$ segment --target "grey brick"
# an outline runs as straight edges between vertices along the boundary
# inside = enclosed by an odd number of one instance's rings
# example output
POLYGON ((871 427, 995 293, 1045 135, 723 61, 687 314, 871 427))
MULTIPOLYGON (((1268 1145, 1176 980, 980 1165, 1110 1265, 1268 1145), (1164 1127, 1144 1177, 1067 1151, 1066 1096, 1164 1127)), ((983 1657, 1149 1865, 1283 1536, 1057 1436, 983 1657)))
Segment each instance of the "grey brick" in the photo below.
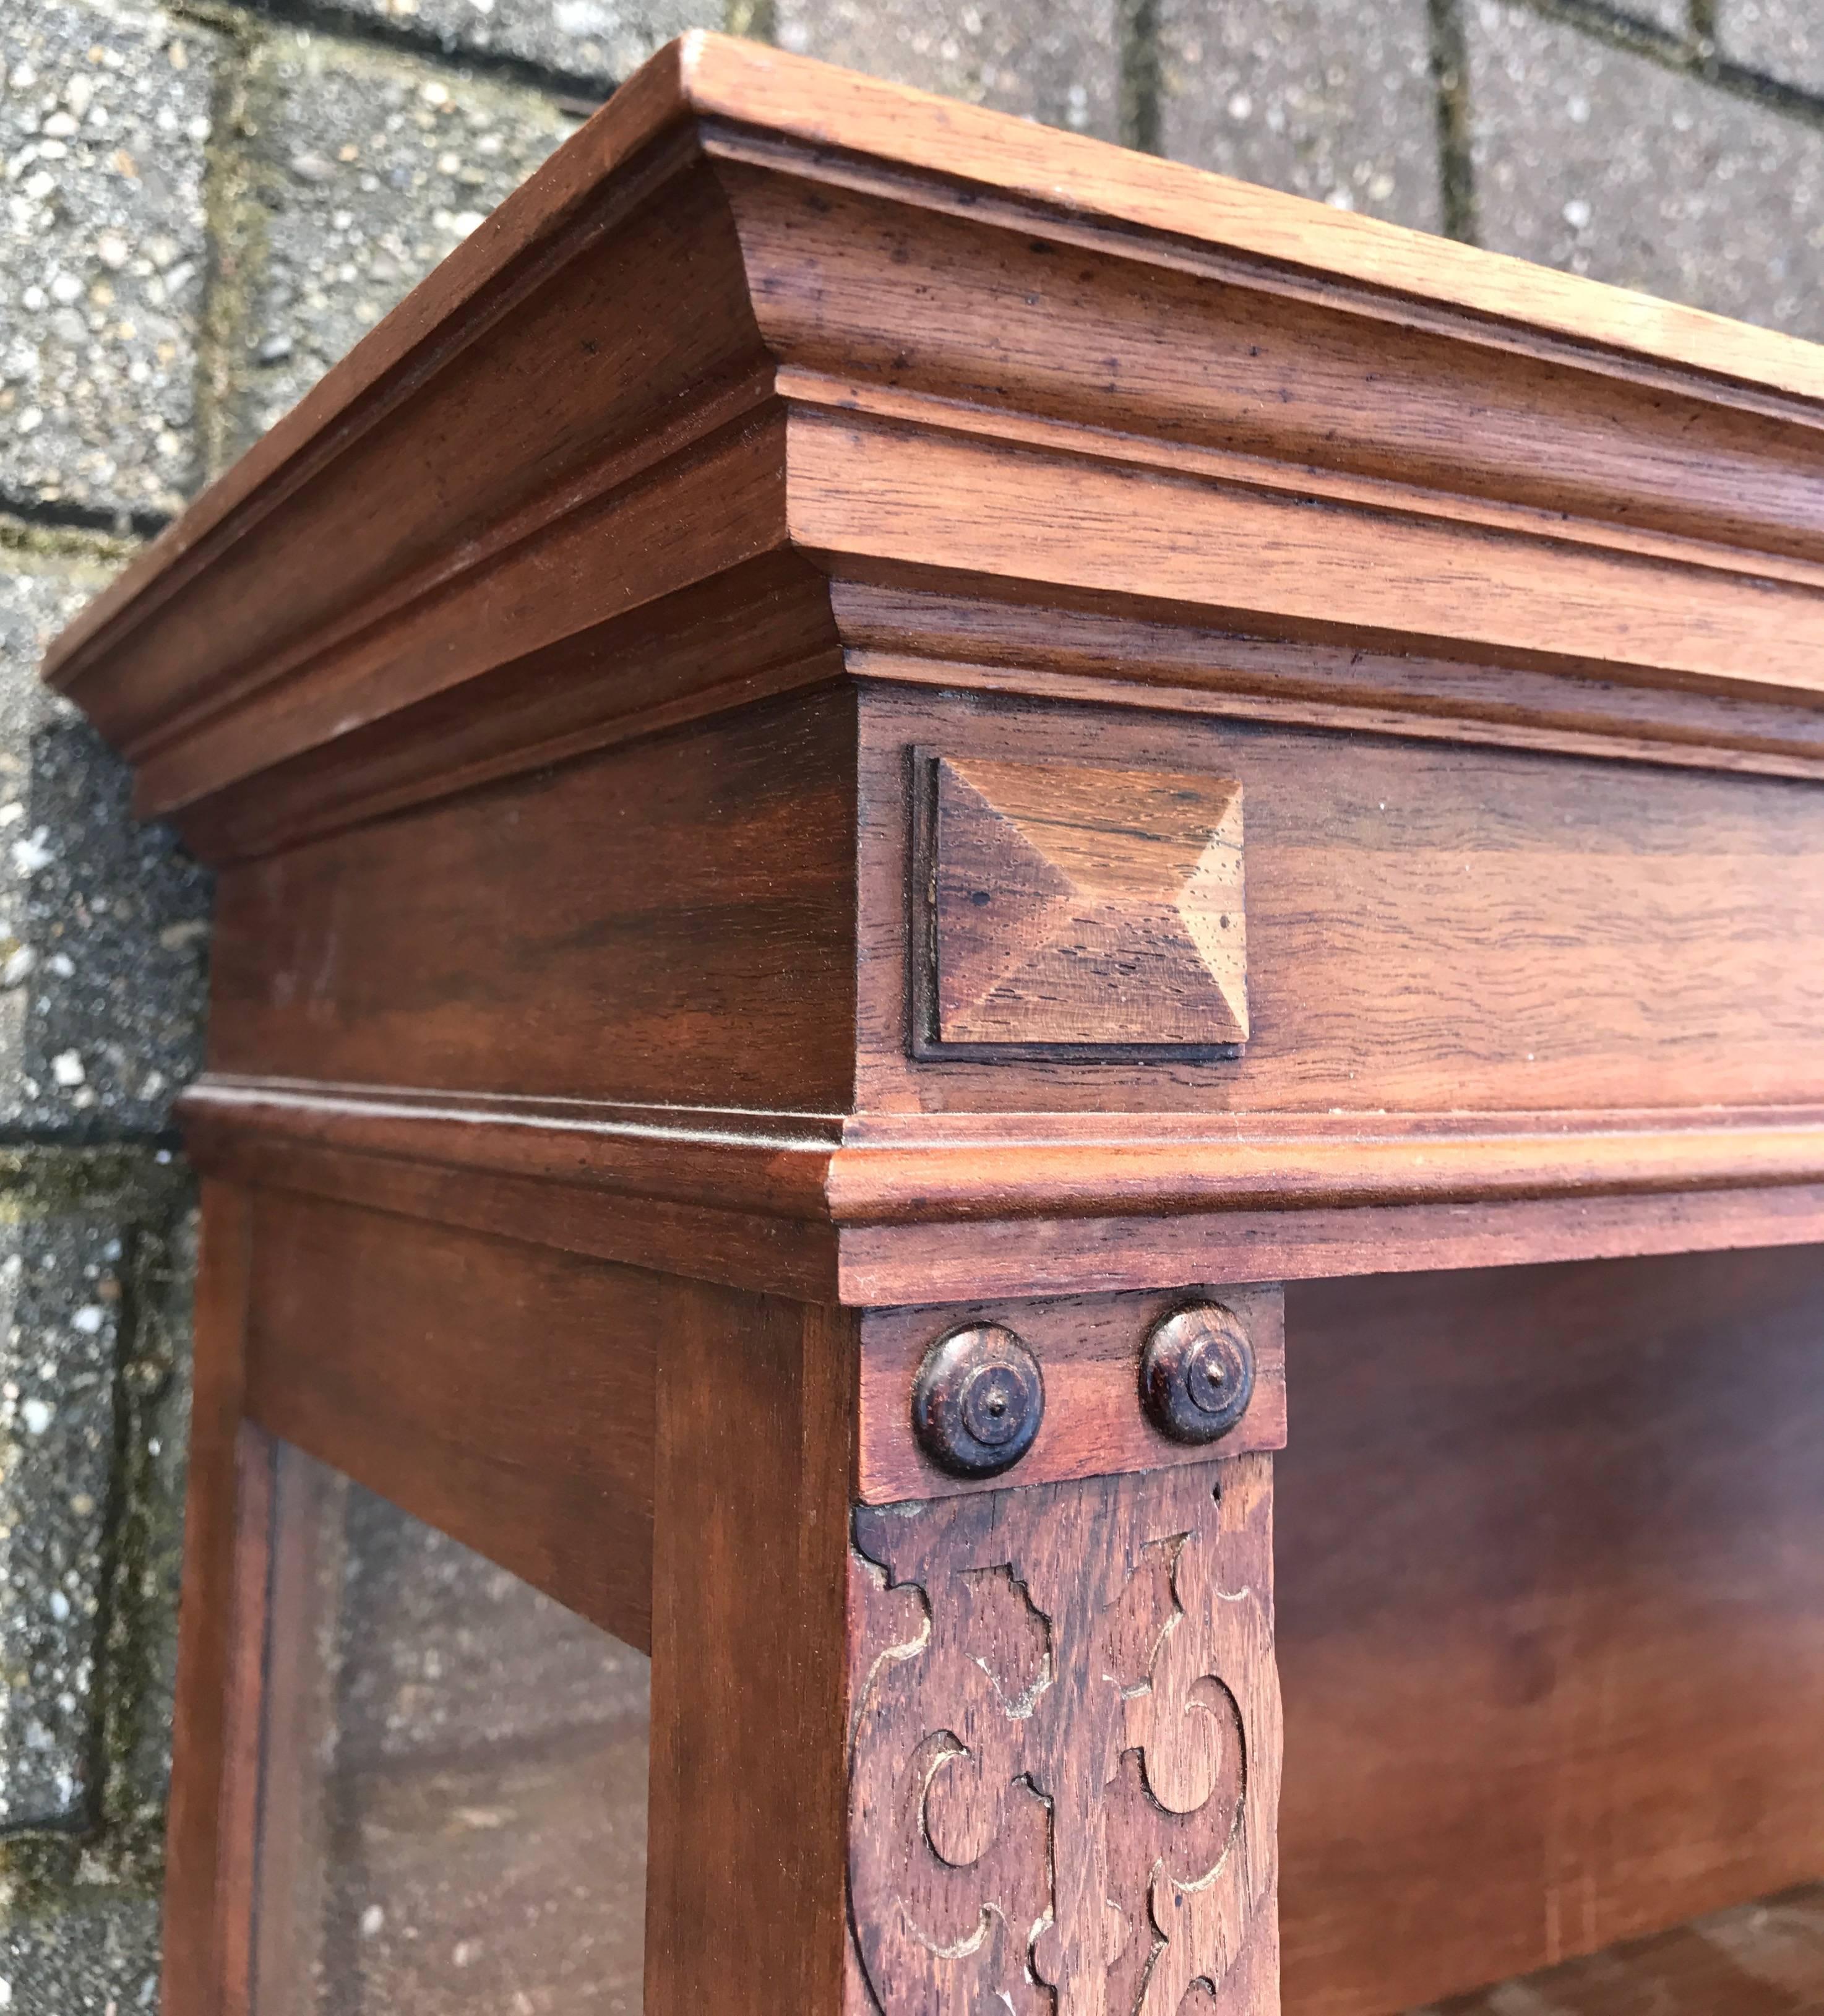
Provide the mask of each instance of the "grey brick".
POLYGON ((1691 26, 1691 9, 1689 0, 1615 0, 1611 10, 1624 21, 1632 18, 1683 38, 1688 34, 1691 26))
POLYGON ((96 0, 7 0, 0 50, 0 492, 118 512, 171 513, 194 475, 193 398, 197 322, 204 267, 203 179, 215 40, 161 12, 96 0))
POLYGON ((1718 10, 1718 41, 1721 52, 1732 59, 1784 81, 1824 95, 1824 16, 1815 0, 1721 0, 1718 10))
POLYGON ((11 1989, 7 2016, 145 2016, 157 2009, 159 1906, 154 1897, 102 1894, 88 1899, 75 1910, 44 1911, 17 1921, 0 1932, 0 1978, 11 1989))
POLYGON ((167 1125, 171 1099, 200 1062, 210 880, 182 851, 168 828, 135 825, 129 813, 129 774, 74 709, 41 688, 36 670, 43 645, 106 578, 102 564, 59 561, 36 551, 22 533, 11 548, 0 542, 0 1121, 85 1137, 160 1132, 167 1125))
POLYGON ((1824 135, 1714 90, 1700 81, 1492 0, 1477 0, 1469 16, 1478 200, 1484 242, 1495 249, 1804 335, 1824 335, 1824 135))
POLYGON ((722 27, 722 7, 686 0, 340 0, 351 12, 427 30, 451 50, 509 56, 527 61, 605 92, 627 77, 666 42, 692 27, 722 27))
POLYGON ((47 1831, 88 1834, 107 1819, 144 1824, 163 1803, 163 1724, 168 1712, 169 1553, 175 1526, 178 1368, 188 1301, 173 1283, 170 1221, 182 1197, 182 1179, 171 1156, 29 1149, 0 1154, 0 1560, 8 1600, 0 1609, 0 1837, 47 1831))
POLYGON ((104 1542, 113 1471, 123 1230, 110 1215, 82 1213, 0 1226, 0 1435, 6 1449, 0 1498, 0 1553, 8 1598, 0 1622, 0 1821, 8 1831, 90 1824, 99 1789, 99 1734, 93 1699, 106 1575, 104 1542))
POLYGON ((1000 5, 962 4, 953 0, 779 0, 779 40, 784 46, 887 78, 1106 139, 1118 137, 1118 67, 1113 0, 1003 0, 1000 5))
MULTIPOLYGON (((156 1877, 162 1869, 164 1816, 169 1787, 185 1483, 187 1466, 193 1294, 198 1222, 187 1171, 178 1161, 141 1156, 130 1164, 116 1211, 123 1224, 124 1305, 128 1318, 119 1365, 113 1514, 109 1545, 109 1590, 99 1729, 103 1763, 98 1838, 87 1844, 77 1870, 91 1881, 156 1877)), ((88 1168, 106 1157, 91 1151, 81 1158, 88 1168)))
POLYGON ((264 272, 257 287, 246 355, 243 445, 267 429, 573 130, 577 121, 538 93, 430 71, 337 40, 289 33, 275 38, 261 56, 255 99, 268 108, 261 121, 261 194, 269 209, 264 272))
POLYGON ((164 1152, 32 1149, 0 1153, 0 1556, 8 1601, 0 1613, 0 1977, 11 1983, 13 2012, 103 2007, 126 1991, 138 2007, 155 1946, 140 1929, 139 1898, 155 1895, 162 1869, 188 1375, 189 1271, 194 1265, 194 1216, 186 1175, 164 1152))
POLYGON ((1367 9, 1351 0, 1178 0, 1166 19, 1167 81, 1164 150, 1175 159, 1426 230, 1439 229, 1441 220, 1434 86, 1431 81, 1425 0, 1394 0, 1367 9))

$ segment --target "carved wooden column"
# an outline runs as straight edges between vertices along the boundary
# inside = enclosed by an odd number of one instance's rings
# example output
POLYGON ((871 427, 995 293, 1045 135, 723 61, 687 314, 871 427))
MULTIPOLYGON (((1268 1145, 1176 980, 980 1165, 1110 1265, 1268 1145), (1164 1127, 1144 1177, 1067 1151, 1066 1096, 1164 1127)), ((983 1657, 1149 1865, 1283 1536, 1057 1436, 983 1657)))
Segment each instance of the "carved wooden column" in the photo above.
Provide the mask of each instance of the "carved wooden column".
MULTIPOLYGON (((1138 1411, 1143 1330, 1188 1319, 1184 1309, 1126 1297, 993 1312, 993 1321, 1045 1334, 1060 1413, 1023 1461, 1035 1479, 944 1485, 927 1475, 919 1498, 856 1507, 850 1556, 851 1750, 847 1825, 854 1963, 882 2015, 1004 2005, 1021 2012, 1160 2012, 1203 2006, 1244 2016, 1278 2009, 1275 1819, 1280 1769, 1280 1711, 1272 1640, 1272 1450, 1283 1438, 1283 1363, 1276 1294, 1243 1294, 1259 1410, 1169 1466, 1082 1475, 1092 1445, 1071 1409, 1116 1417, 1103 1459, 1160 1457, 1118 1420, 1121 1399, 1138 1411)), ((871 1319, 863 1355, 917 1334, 905 1312, 871 1319)), ((863 1424, 892 1466, 904 1433, 890 1420, 863 1424)), ((1225 1305, 1190 1299, 1196 1316, 1225 1305)))
MULTIPOLYGON (((71 627, 50 675, 135 765, 140 804, 219 873, 209 1068, 182 1107, 208 1185, 167 1931, 167 2016, 321 2016, 631 2002, 656 2016, 1268 2016, 1283 1950, 1315 2007, 1372 2016, 1506 1970, 1476 1926, 1542 1924, 1532 1834, 1502 1859, 1408 1802, 1337 1949, 1326 1881, 1278 1889, 1271 1469, 1286 1422, 1279 1282, 1824 1240, 1824 359, 1810 347, 721 38, 690 36, 657 57, 71 627), (398 1751, 437 1717, 358 1656, 411 1607, 362 1564, 363 1532, 466 1591, 464 1673, 539 1760, 548 1814, 450 1790, 387 1832, 398 1751), (1383 1967, 1385 1865, 1467 1898, 1447 1979, 1383 1967), (508 1710, 571 1698, 513 1662, 527 1642, 591 1676, 575 1726, 522 1728, 508 1710), (382 1901, 354 1879, 406 1838, 437 1843, 382 1901)), ((1479 1325, 1459 1315, 1388 1355, 1441 1386, 1479 1325)), ((1366 1744, 1335 1744, 1338 1810, 1384 1804, 1366 1744)), ((1341 1375, 1300 1392, 1355 1462, 1341 1375)), ((1663 1855, 1613 1927, 1709 1863, 1663 1855)), ((1778 1871, 1822 1801, 1798 1799, 1754 1868, 1778 1871)), ((1596 1767, 1542 1817, 1607 1820, 1596 1767)), ((1790 1759, 1765 1750, 1716 1782, 1777 1786, 1790 1759)), ((1402 1484, 1444 1463, 1439 1446, 1408 1427, 1402 1484)), ((1406 1700, 1398 1632, 1376 1684, 1406 1700)), ((1555 1642, 1542 1681, 1593 1661, 1555 1642)))
MULTIPOLYGON (((1272 1647, 1271 1452, 1285 1436, 1284 1352, 1279 1292, 1257 1287, 838 1314, 713 1293, 676 1296, 671 1338, 683 1362, 660 1373, 660 1532, 654 1566, 654 1796, 648 2008, 692 2009, 736 1967, 800 2006, 890 2016, 995 2006, 1081 2013, 1211 2008, 1250 2016, 1278 2007, 1275 1831, 1281 1733, 1272 1647), (932 1351, 991 1330, 1030 1352, 1044 1395, 1031 1446, 1002 1473, 970 1478, 931 1460, 915 1432, 914 1387, 932 1351), (1242 1389, 1217 1440, 1174 1442, 1145 1413, 1141 1370, 1147 1337, 1176 1321, 1204 1329, 1214 1309, 1245 1356, 1242 1389), (841 1463, 845 1384, 859 1462, 841 1463)), ((993 1378, 960 1404, 994 1407, 993 1378)))

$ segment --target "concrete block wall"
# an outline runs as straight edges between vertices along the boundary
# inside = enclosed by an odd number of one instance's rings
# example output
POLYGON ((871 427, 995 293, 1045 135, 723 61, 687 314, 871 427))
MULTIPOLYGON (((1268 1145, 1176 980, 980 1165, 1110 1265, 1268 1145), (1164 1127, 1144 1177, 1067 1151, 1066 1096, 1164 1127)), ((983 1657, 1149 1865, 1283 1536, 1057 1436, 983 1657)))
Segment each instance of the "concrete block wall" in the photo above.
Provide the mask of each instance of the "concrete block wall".
POLYGON ((171 1100, 200 1060, 210 891, 167 833, 132 826, 121 767, 34 679, 43 643, 131 553, 293 401, 647 54, 685 27, 712 24, 1373 214, 1824 337, 1824 13, 1814 0, 0 0, 0 2009, 17 2016, 123 2016, 156 2006, 156 1915, 182 1471, 192 1194, 170 1128, 171 1100))

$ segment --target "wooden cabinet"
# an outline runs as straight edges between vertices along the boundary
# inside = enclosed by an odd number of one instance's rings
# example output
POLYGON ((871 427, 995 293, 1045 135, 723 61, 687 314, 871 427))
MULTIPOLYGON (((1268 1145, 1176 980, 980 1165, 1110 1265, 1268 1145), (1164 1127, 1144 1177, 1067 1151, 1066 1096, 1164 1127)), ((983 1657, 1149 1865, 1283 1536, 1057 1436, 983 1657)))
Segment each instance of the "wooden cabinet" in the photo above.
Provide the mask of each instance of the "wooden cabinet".
MULTIPOLYGON (((220 873, 210 1067, 183 1107, 207 1207, 167 1941, 173 2016, 416 2016, 380 1960, 322 1986, 326 1895, 361 1935, 322 1788, 376 1813, 358 1736, 333 1769, 337 1569, 364 1492, 606 1637, 524 1762, 553 1808, 423 1791, 413 1813, 511 1813, 608 1874, 580 1890, 545 1862, 471 1861, 577 1964, 520 1979, 458 1928, 436 2004, 538 2016, 621 2007, 639 1930, 576 1926, 630 1893, 626 1748, 651 1690, 643 2007, 828 2016, 1375 2016, 1824 1868, 1824 1573, 1816 1567, 1824 1236, 1824 354, 1804 344, 711 36, 658 56, 68 632, 51 674, 136 765, 140 797, 220 873), (1272 1521, 1279 1467, 1283 1631, 1275 1660, 1272 1521)), ((502 1698, 539 1695, 533 1625, 502 1698)))

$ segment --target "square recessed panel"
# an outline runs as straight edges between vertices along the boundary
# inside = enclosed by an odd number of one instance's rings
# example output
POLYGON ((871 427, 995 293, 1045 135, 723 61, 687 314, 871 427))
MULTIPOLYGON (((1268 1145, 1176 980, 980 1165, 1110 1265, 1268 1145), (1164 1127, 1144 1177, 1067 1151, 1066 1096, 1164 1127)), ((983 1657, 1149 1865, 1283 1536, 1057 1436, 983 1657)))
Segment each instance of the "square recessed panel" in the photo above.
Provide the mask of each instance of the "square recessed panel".
POLYGON ((1241 784, 1201 774, 1021 763, 919 754, 919 863, 914 900, 924 911, 915 955, 915 1046, 926 1053, 1221 1050, 1245 1042, 1247 1034, 1241 784))

